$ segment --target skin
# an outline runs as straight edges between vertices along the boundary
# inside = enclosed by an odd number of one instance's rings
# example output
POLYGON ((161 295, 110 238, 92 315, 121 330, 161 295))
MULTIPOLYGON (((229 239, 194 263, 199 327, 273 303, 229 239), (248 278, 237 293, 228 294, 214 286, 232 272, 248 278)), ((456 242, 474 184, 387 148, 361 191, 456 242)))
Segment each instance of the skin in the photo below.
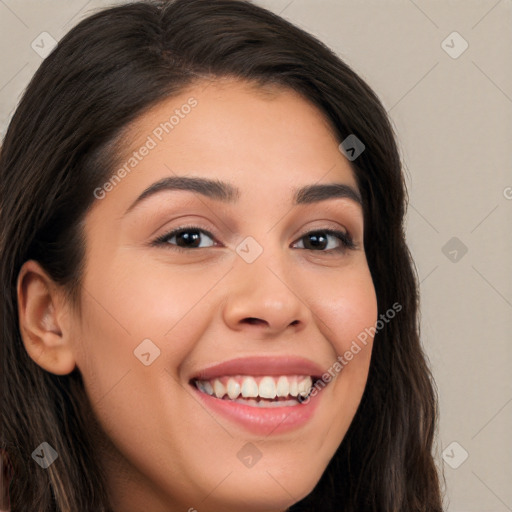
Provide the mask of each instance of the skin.
POLYGON ((337 198, 295 207, 291 204, 293 188, 304 185, 336 182, 358 187, 350 164, 340 151, 331 126, 316 107, 291 90, 251 85, 224 78, 208 85, 199 84, 153 108, 128 128, 123 163, 171 113, 193 96, 199 104, 102 199, 96 200, 85 218, 86 261, 79 317, 66 301, 62 291, 33 260, 25 263, 18 278, 20 328, 27 352, 44 370, 63 375, 79 367, 101 431, 98 446, 115 510, 127 512, 222 511, 282 511, 311 492, 343 438, 357 410, 366 383, 373 338, 321 392, 322 400, 309 423, 288 433, 260 437, 203 407, 192 395, 188 380, 192 372, 228 359, 254 355, 296 355, 311 359, 327 371, 365 328, 376 324, 377 301, 363 246, 363 210, 354 200, 337 198), (131 203, 152 183, 170 175, 218 178, 241 189, 237 203, 225 204, 189 191, 163 191, 143 201, 124 216, 131 203), (182 225, 192 224, 212 232, 214 240, 202 233, 200 248, 176 252, 177 237, 156 248, 150 245, 155 238, 182 225), (333 252, 342 242, 330 235, 327 249, 305 250, 306 233, 323 227, 350 232, 357 248, 333 252), (250 265, 236 253, 236 246, 247 236, 252 236, 264 250, 250 265), (134 355, 134 350, 147 337, 160 349, 160 356, 146 367, 134 355), (262 458, 250 469, 241 464, 236 453, 249 441, 262 452, 262 458))

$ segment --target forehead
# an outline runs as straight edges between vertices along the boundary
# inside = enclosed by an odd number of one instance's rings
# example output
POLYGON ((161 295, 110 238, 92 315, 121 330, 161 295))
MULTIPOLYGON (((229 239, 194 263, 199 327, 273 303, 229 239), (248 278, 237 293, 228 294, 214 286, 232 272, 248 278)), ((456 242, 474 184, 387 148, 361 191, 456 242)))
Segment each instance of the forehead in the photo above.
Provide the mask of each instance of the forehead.
MULTIPOLYGON (((248 82, 231 78, 218 78, 211 81, 200 81, 179 94, 160 101, 127 127, 123 133, 124 148, 129 150, 144 140, 145 136, 154 131, 159 132, 158 127, 170 121, 172 128, 154 136, 158 138, 172 133, 175 140, 181 139, 180 134, 189 136, 192 130, 198 135, 205 135, 203 142, 210 138, 220 139, 229 135, 233 138, 236 129, 243 128, 240 136, 248 134, 261 134, 261 126, 265 125, 265 132, 272 133, 285 129, 289 138, 294 138, 298 141, 316 135, 336 141, 334 126, 325 114, 308 99, 296 91, 280 84, 248 82), (194 108, 188 108, 187 103, 195 103, 194 108), (296 121, 308 121, 297 126, 296 121), (212 124, 218 129, 211 132, 212 124)), ((244 139, 247 146, 254 138, 244 139)), ((282 136, 276 143, 284 142, 282 136)))
POLYGON ((163 100, 140 117, 124 131, 115 169, 125 167, 123 182, 111 196, 133 196, 156 181, 169 176, 202 176, 237 184, 242 196, 279 194, 302 185, 307 185, 317 182, 342 182, 358 188, 349 162, 338 149, 338 141, 331 123, 322 111, 295 91, 281 86, 269 85, 264 86, 230 79, 219 80, 198 83, 178 95, 163 100))

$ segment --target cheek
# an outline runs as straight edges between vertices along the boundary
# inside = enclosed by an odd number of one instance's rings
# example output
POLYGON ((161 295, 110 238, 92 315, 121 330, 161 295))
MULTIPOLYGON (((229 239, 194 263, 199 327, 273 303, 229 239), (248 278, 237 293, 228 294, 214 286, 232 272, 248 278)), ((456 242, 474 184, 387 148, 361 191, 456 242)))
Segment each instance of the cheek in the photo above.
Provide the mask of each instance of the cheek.
POLYGON ((344 372, 343 385, 350 387, 353 392, 362 393, 366 382, 371 356, 375 326, 378 314, 376 294, 370 272, 367 265, 361 265, 344 268, 335 276, 330 276, 323 281, 317 281, 318 294, 310 300, 319 319, 317 325, 334 350, 333 361, 325 376, 325 380, 331 380, 344 372))
POLYGON ((110 389, 128 367, 137 372, 145 367, 136 359, 138 348, 146 340, 150 340, 163 357, 156 358, 152 368, 164 367, 164 361, 181 361, 192 348, 193 343, 207 327, 208 317, 209 292, 219 283, 230 267, 213 266, 206 271, 199 272, 191 266, 164 266, 161 262, 149 260, 142 262, 121 254, 111 265, 103 260, 102 265, 91 262, 84 282, 82 323, 77 353, 77 363, 82 372, 95 377, 90 379, 93 386, 110 389))
POLYGON ((331 341, 339 355, 349 349, 352 340, 356 340, 358 336, 367 329, 374 326, 377 320, 377 300, 371 275, 367 266, 363 264, 342 269, 334 275, 326 276, 323 281, 316 281, 316 286, 318 293, 312 301, 322 321, 317 324, 325 327, 325 337, 331 341))

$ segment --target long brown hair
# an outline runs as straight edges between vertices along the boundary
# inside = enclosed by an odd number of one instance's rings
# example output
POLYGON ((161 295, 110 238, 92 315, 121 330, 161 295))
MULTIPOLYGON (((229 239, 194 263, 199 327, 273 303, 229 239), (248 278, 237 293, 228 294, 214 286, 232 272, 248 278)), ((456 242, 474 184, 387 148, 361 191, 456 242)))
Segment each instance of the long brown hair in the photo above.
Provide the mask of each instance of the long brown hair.
POLYGON ((28 86, 7 130, 0 156, 0 263, 3 298, 1 306, 2 414, 1 446, 12 477, 9 490, 12 512, 41 511, 112 511, 104 480, 87 427, 92 415, 78 368, 64 377, 46 372, 30 358, 24 348, 19 331, 15 280, 23 263, 34 258, 62 286, 78 309, 84 256, 83 218, 95 199, 93 191, 111 175, 122 130, 159 101, 181 92, 198 80, 229 76, 259 84, 276 83, 297 91, 318 107, 333 124, 340 142, 352 133, 364 143, 366 150, 351 164, 363 199, 366 256, 375 287, 380 315, 396 302, 403 306, 398 320, 389 322, 376 334, 367 385, 353 422, 315 489, 289 511, 400 512, 438 512, 442 510, 440 479, 432 453, 437 425, 437 396, 419 337, 417 276, 405 240, 403 224, 407 201, 401 163, 392 126, 381 103, 369 86, 327 47, 307 33, 263 8, 238 0, 173 0, 158 2, 137 2, 100 11, 73 27, 41 65, 28 86), (60 457, 45 471, 38 471, 30 454, 44 440, 57 449, 60 457))

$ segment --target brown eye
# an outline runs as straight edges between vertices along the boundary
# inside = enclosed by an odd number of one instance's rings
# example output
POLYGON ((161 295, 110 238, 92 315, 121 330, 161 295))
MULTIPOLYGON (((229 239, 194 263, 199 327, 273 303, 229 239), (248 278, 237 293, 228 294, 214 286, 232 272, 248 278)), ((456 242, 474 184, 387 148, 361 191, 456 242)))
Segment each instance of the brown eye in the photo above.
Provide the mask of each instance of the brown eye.
POLYGON ((201 245, 205 238, 209 239, 213 242, 214 238, 212 234, 205 230, 192 225, 191 227, 181 227, 176 229, 157 238, 152 244, 158 246, 166 245, 167 246, 179 250, 196 249, 212 247, 216 244, 214 243, 207 245, 201 245))
POLYGON ((304 241, 301 248, 308 250, 324 252, 336 252, 343 251, 346 249, 355 249, 355 245, 350 235, 341 231, 333 230, 317 230, 309 232, 302 236, 299 240, 304 241), (330 238, 334 239, 334 242, 330 242, 330 238))

